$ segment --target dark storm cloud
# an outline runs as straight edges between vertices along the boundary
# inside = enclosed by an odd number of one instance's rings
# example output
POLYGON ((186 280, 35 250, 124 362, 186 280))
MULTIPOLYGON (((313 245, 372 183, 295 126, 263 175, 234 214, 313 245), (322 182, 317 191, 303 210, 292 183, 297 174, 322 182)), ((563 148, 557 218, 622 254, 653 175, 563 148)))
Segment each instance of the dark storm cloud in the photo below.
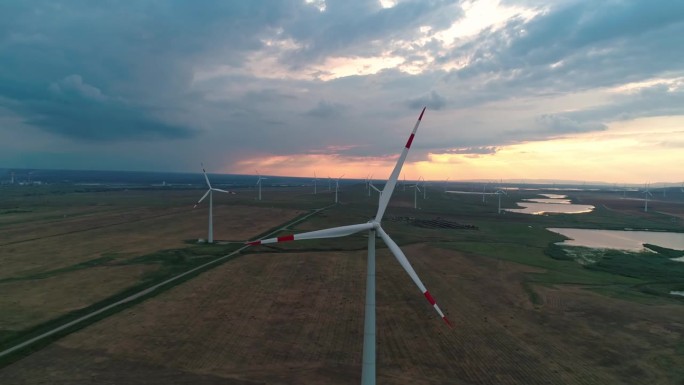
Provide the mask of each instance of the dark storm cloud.
POLYGON ((683 115, 682 107, 684 103, 684 90, 678 89, 672 89, 669 85, 660 84, 643 88, 630 94, 616 96, 611 103, 571 112, 552 114, 545 114, 537 118, 535 122, 545 131, 552 134, 576 133, 605 130, 607 127, 604 122, 623 121, 646 117, 683 115))
MULTIPOLYGON (((494 73, 500 78, 491 85, 519 90, 556 91, 576 90, 618 84, 657 75, 669 70, 678 70, 684 57, 680 38, 684 33, 684 2, 674 1, 653 2, 640 0, 632 1, 578 2, 552 9, 528 22, 518 19, 511 20, 502 30, 483 32, 476 40, 461 48, 472 53, 471 64, 464 68, 452 72, 453 77, 463 79, 494 73)), ((451 54, 458 57, 463 52, 457 51, 451 54)))
POLYGON ((242 65, 245 54, 262 47, 258 32, 270 27, 284 12, 287 2, 278 2, 265 7, 253 2, 158 2, 104 3, 96 2, 61 3, 49 1, 14 2, 0 4, 0 104, 22 116, 29 123, 50 132, 77 139, 100 140, 186 138, 196 134, 187 107, 201 102, 202 96, 187 93, 192 77, 192 65, 202 60, 207 51, 214 52, 213 58, 224 64, 242 65), (80 79, 81 85, 67 84, 75 79, 80 79))
POLYGON ((318 118, 328 118, 337 117, 341 115, 345 108, 345 106, 341 104, 326 102, 328 101, 319 101, 317 106, 307 111, 305 115, 318 118))
POLYGON ((51 133, 80 140, 103 141, 133 139, 165 139, 188 138, 194 136, 197 132, 190 128, 164 122, 162 118, 154 118, 155 112, 162 115, 163 111, 154 111, 102 93, 98 88, 86 83, 79 75, 71 75, 42 89, 36 89, 13 94, 8 88, 3 89, 5 98, 14 96, 14 101, 6 102, 7 106, 24 118, 25 122, 51 133))
POLYGON ((421 25, 430 25, 436 30, 448 28, 452 23, 463 15, 461 8, 457 6, 455 0, 412 0, 400 2, 391 8, 382 8, 378 1, 363 1, 329 0, 323 13, 314 14, 315 10, 308 9, 305 16, 285 25, 285 33, 304 45, 301 49, 289 56, 288 60, 295 67, 311 61, 318 61, 332 54, 351 54, 362 57, 367 56, 374 56, 387 49, 381 44, 372 44, 372 42, 389 41, 394 38, 410 38, 421 25))
POLYGON ((422 108, 424 106, 432 110, 441 110, 446 106, 447 102, 446 98, 441 95, 437 92, 433 90, 428 94, 422 96, 408 101, 407 106, 414 109, 422 108))
POLYGON ((565 114, 573 119, 585 121, 611 121, 628 120, 645 117, 676 115, 684 115, 684 85, 680 85, 678 89, 665 84, 658 84, 651 86, 642 88, 635 92, 629 94, 616 96, 612 103, 565 114))
POLYGON ((607 128, 604 124, 596 122, 577 121, 572 119, 567 116, 550 114, 544 114, 536 119, 536 122, 548 132, 552 134, 563 134, 578 133, 594 131, 601 131, 607 128))

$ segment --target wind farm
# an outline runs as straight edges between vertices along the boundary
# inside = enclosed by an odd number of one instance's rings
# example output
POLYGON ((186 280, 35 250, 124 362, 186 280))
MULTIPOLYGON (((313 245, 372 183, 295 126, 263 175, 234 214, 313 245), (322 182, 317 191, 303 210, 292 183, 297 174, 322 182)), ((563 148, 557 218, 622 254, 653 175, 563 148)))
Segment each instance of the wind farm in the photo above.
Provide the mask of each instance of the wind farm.
MULTIPOLYGON (((283 178, 271 175, 228 177, 218 174, 194 174, 195 188, 166 175, 155 185, 3 184, 6 201, 0 224, 5 243, 0 246, 4 260, 0 302, 7 311, 0 319, 0 353, 0 379, 4 383, 34 382, 57 370, 55 381, 79 382, 76 377, 166 383, 171 370, 183 381, 197 383, 226 380, 286 383, 459 383, 518 383, 549 382, 582 383, 589 377, 605 383, 668 382, 681 374, 658 365, 665 356, 677 363, 681 358, 668 352, 682 344, 673 332, 638 333, 641 328, 667 325, 676 331, 683 315, 677 278, 677 246, 648 245, 651 251, 612 252, 556 247, 565 237, 546 228, 581 226, 601 230, 636 228, 681 235, 684 218, 684 193, 677 185, 664 194, 643 195, 643 190, 596 186, 521 183, 500 180, 488 192, 481 182, 406 180, 402 189, 395 188, 412 144, 421 144, 417 125, 430 113, 423 110, 387 181, 376 186, 371 176, 359 179, 329 178, 331 191, 316 191, 317 178, 283 178), (526 201, 557 206, 592 203, 594 210, 581 214, 529 215, 507 211, 526 201), (641 375, 627 374, 605 361, 606 354, 621 362, 641 368, 641 375), (72 282, 96 290, 74 302, 72 282), (650 346, 650 359, 626 353, 636 346, 650 346), (197 205, 209 200, 208 212, 187 207, 201 193, 197 205), (599 331, 610 338, 597 347, 594 335, 599 331), (482 195, 497 195, 497 201, 482 201, 482 195), (34 205, 48 197, 54 202, 47 206, 34 205), (44 250, 60 249, 47 260, 44 250), (21 306, 11 300, 21 295, 25 299, 21 306), (56 246, 69 243, 80 245, 75 249, 56 246), (272 181, 259 193, 262 180, 272 181), (222 199, 211 200, 215 190, 222 199)), ((50 180, 49 175, 32 170, 32 179, 50 180)), ((8 176, 22 180, 28 175, 15 170, 8 176)))
POLYGON ((13 1, 0 3, 0 211, 0 384, 255 385, 343 384, 448 385, 605 385, 684 384, 684 49, 684 2, 485 0, 481 1, 341 0, 171 2, 139 0, 126 2, 13 1))

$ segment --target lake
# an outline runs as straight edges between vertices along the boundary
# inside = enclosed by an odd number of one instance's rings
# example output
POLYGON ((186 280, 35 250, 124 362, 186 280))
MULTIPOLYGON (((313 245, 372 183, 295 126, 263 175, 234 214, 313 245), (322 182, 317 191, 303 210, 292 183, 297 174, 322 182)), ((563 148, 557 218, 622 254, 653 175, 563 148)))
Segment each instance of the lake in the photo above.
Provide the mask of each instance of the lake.
POLYGON ((546 198, 538 198, 524 199, 516 204, 523 208, 511 209, 505 209, 505 211, 535 215, 541 215, 549 213, 578 214, 591 212, 595 208, 593 205, 573 204, 571 202, 566 195, 556 194, 538 194, 546 198))
MULTIPOLYGON (((648 243, 675 250, 684 250, 684 233, 646 231, 608 230, 582 229, 568 228, 548 228, 548 230, 562 235, 571 239, 558 244, 565 246, 581 246, 595 248, 604 248, 634 251, 644 251, 643 243, 648 243)), ((673 260, 678 260, 684 262, 684 258, 677 258, 673 260)))

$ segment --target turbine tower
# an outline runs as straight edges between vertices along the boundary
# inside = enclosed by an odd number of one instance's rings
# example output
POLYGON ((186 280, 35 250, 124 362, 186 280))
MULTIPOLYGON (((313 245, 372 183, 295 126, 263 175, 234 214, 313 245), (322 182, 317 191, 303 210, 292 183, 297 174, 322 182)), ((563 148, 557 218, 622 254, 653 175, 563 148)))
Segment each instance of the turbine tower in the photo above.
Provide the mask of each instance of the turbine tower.
POLYGON ((317 179, 315 171, 314 172, 314 177, 313 181, 314 187, 314 195, 318 194, 317 193, 317 179))
POLYGON ((258 177, 258 179, 256 185, 258 188, 258 200, 261 201, 262 199, 261 186, 262 188, 262 180, 264 180, 268 178, 261 177, 258 171, 259 170, 256 170, 258 177))
POLYGON ((209 197, 209 211, 208 228, 208 232, 207 243, 213 243, 213 191, 216 191, 224 193, 230 193, 224 190, 212 187, 210 183, 206 172, 204 168, 203 164, 201 164, 204 177, 208 187, 208 189, 205 193, 194 206, 195 209, 208 195, 209 197))
POLYGON ((382 196, 382 191, 372 184, 372 183, 371 181, 370 186, 371 188, 377 192, 378 192, 380 197, 382 196))
POLYGON ((339 183, 339 179, 343 177, 344 175, 343 173, 341 176, 336 179, 335 184, 335 203, 338 203, 338 197, 339 183))
POLYGON ((418 119, 393 171, 383 189, 383 193, 379 199, 378 209, 375 218, 366 223, 338 227, 262 240, 253 241, 247 243, 252 246, 281 242, 310 239, 332 238, 348 236, 363 231, 368 231, 368 250, 365 310, 361 384, 366 385, 375 384, 376 376, 376 354, 375 349, 376 345, 375 304, 375 237, 379 235, 397 260, 429 302, 446 323, 451 326, 449 321, 437 304, 435 300, 424 285, 400 248, 381 227, 381 222, 397 182, 398 177, 425 111, 424 107, 418 119))
POLYGON ((423 182, 423 198, 425 201, 426 197, 426 193, 427 189, 426 187, 426 183, 425 179, 421 176, 419 179, 419 181, 422 180, 423 182))
POLYGON ((652 196, 648 187, 643 191, 643 193, 645 198, 644 203, 644 212, 647 212, 648 210, 648 202, 649 196, 652 196))
POLYGON ((505 191, 501 190, 497 190, 495 193, 497 196, 498 194, 498 209, 497 213, 500 214, 501 212, 501 195, 507 195, 505 191))
POLYGON ((418 192, 421 192, 417 183, 408 187, 410 188, 414 188, 414 209, 417 209, 417 200, 418 192))

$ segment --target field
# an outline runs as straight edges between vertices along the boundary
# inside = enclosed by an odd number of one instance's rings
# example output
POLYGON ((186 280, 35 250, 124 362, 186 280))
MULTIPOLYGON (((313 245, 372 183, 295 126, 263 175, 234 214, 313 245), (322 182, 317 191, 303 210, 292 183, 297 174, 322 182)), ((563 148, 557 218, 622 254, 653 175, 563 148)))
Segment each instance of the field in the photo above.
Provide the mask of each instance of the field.
MULTIPOLYGON (((199 238, 206 238, 207 208, 203 206, 193 210, 192 205, 201 192, 193 191, 165 191, 157 192, 113 191, 107 192, 58 194, 46 189, 16 202, 4 201, 6 214, 0 216, 0 253, 3 267, 0 273, 0 341, 6 337, 107 298, 130 287, 162 279, 169 274, 213 256, 222 250, 200 250, 194 253, 193 258, 180 261, 166 259, 162 256, 156 255, 159 251, 188 248, 199 238), (153 193, 157 202, 150 204, 153 193)), ((221 196, 214 208, 215 239, 221 240, 243 241, 300 214, 301 210, 247 206, 233 196, 221 196)))
MULTIPOLYGON (((684 300, 639 289, 645 285, 684 284, 684 276, 675 277, 675 282, 654 281, 660 276, 630 275, 611 265, 603 269, 589 269, 573 261, 549 256, 549 244, 563 239, 544 227, 653 228, 683 232, 684 226, 677 218, 684 206, 676 200, 657 204, 667 209, 644 213, 616 195, 578 192, 572 199, 596 205, 596 212, 582 215, 530 216, 519 214, 496 215, 494 202, 483 205, 479 196, 444 196, 433 190, 417 211, 412 209, 413 193, 398 190, 383 227, 400 244, 421 278, 456 326, 452 330, 445 326, 388 251, 378 242, 377 310, 378 336, 378 383, 404 384, 684 384, 684 300), (472 226, 455 229, 431 229, 411 225, 411 217, 443 219, 472 226)), ((341 239, 321 240, 247 249, 242 255, 158 295, 60 339, 45 348, 0 369, 0 384, 62 383, 77 384, 110 383, 143 384, 338 384, 357 383, 360 378, 366 242, 363 234, 341 239)), ((204 236, 191 230, 205 228, 206 210, 196 218, 178 203, 198 194, 191 190, 168 199, 170 208, 149 206, 151 192, 140 192, 138 212, 168 212, 171 228, 155 234, 158 217, 103 227, 102 238, 114 238, 124 261, 166 248, 194 249, 185 240, 204 236), (125 232, 144 233, 151 247, 142 250, 139 240, 126 247, 125 232)), ((228 197, 222 206, 214 206, 226 212, 221 227, 232 230, 217 239, 249 239, 311 208, 328 205, 330 195, 311 196, 282 192, 273 201, 255 203, 238 197, 228 197), (248 219, 254 221, 244 227, 234 225, 248 219)), ((302 231, 366 221, 374 212, 377 196, 369 199, 360 186, 342 193, 342 204, 323 211, 290 229, 302 231)), ((82 274, 117 280, 148 274, 143 270, 124 275, 120 269, 159 269, 163 263, 88 266, 55 275, 49 289, 70 298, 68 275, 82 274)), ((9 266, 24 274, 40 274, 98 258, 97 245, 74 243, 73 253, 63 253, 43 271, 39 254, 31 271, 14 259, 9 266), (91 251, 90 258, 74 256, 84 248, 91 251)), ((91 214, 105 223, 112 221, 108 210, 91 214)), ((524 192, 509 195, 502 203, 510 207, 524 192)), ((43 302, 18 300, 18 291, 10 298, 26 307, 43 302)), ((38 298, 45 290, 36 289, 25 298, 38 298)), ((130 210, 128 202, 113 209, 130 210)), ((74 222, 72 229, 89 228, 74 222)), ((106 199, 117 203, 118 195, 106 199)))

